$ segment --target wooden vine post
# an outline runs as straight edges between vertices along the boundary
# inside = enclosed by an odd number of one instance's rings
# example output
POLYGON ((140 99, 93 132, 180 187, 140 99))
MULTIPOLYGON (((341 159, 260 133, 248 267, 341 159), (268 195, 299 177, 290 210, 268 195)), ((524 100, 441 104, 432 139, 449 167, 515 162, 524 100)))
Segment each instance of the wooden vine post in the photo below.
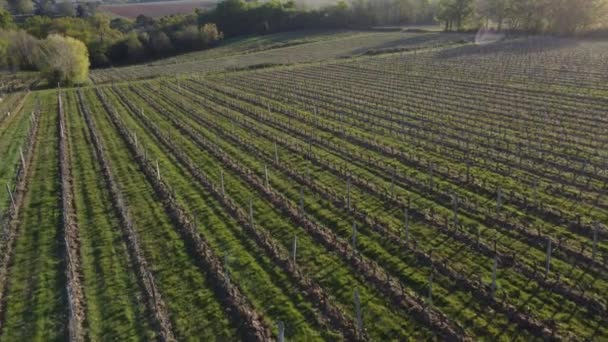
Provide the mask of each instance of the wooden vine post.
POLYGON ((599 223, 596 223, 594 226, 593 230, 593 234, 592 253, 592 260, 594 260, 596 259, 597 251, 598 233, 599 227, 599 223))
POLYGON ((552 240, 548 238, 547 241, 546 260, 546 264, 545 271, 546 275, 548 275, 550 270, 551 263, 552 245, 552 240))
POLYGON ((497 286, 496 283, 497 269, 498 259, 495 255, 495 257, 493 261, 492 278, 491 289, 491 296, 494 297, 495 295, 496 290, 497 286))
POLYGON ((225 189, 224 178, 224 174, 223 170, 220 170, 220 187, 222 196, 225 196, 225 189))
POLYGON ((157 177, 159 181, 161 180, 161 176, 159 164, 159 160, 157 158, 156 163, 156 165, 157 177))
POLYGON ((296 264, 297 248, 297 235, 294 235, 294 237, 292 245, 292 261, 295 267, 296 264))
POLYGON ((9 184, 7 183, 6 182, 6 187, 11 200, 11 201, 13 208, 15 205, 15 200, 9 184))
POLYGON ((274 142, 274 147, 275 163, 277 163, 278 165, 279 161, 279 156, 277 144, 278 143, 274 142))
POLYGON ((347 179, 347 194, 346 198, 347 204, 347 209, 350 210, 351 208, 351 194, 350 196, 351 183, 350 176, 348 176, 347 179))
POLYGON ((352 244, 353 252, 355 255, 357 251, 356 248, 356 239, 357 231, 356 222, 353 222, 352 229, 352 244))
POLYGON ((356 311, 357 327, 359 334, 361 335, 363 331, 363 326, 361 309, 359 292, 358 289, 355 289, 354 296, 355 307, 356 311))
POLYGON ((284 321, 279 321, 278 324, 278 342, 285 342, 285 326, 283 322, 284 321))
POLYGON ((409 212, 408 208, 405 208, 404 211, 404 229, 405 241, 406 243, 409 241, 409 237, 410 219, 409 212))

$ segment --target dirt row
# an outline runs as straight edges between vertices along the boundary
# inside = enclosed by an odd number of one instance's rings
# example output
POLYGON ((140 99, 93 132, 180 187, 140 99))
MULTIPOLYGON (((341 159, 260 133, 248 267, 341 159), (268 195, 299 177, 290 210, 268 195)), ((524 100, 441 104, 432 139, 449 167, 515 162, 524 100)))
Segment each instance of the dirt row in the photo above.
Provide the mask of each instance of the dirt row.
POLYGON ((80 248, 79 227, 76 218, 76 211, 74 203, 73 184, 73 180, 71 171, 70 148, 68 139, 69 131, 66 122, 65 113, 63 103, 63 96, 60 90, 57 97, 58 101, 59 129, 59 161, 61 181, 63 237, 65 245, 65 270, 67 279, 66 288, 69 308, 68 312, 69 318, 68 328, 70 341, 84 341, 86 337, 86 302, 83 283, 83 272, 81 263, 80 248))

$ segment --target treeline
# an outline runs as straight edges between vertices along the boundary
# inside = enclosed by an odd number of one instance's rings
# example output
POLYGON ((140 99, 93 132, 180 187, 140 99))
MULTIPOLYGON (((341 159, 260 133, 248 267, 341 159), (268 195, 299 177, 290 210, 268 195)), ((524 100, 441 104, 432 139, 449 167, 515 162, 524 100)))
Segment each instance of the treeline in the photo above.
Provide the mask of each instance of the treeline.
POLYGON ((41 43, 51 37, 69 37, 84 44, 83 54, 78 58, 87 60, 87 71, 89 66, 97 68, 139 62, 211 47, 224 37, 213 23, 199 23, 198 14, 172 16, 154 19, 141 16, 134 20, 117 18, 113 19, 106 15, 97 13, 92 15, 55 17, 35 15, 29 17, 20 23, 15 23, 9 11, 0 9, 0 69, 21 70, 39 70, 44 72, 50 82, 77 83, 84 82, 81 78, 65 77, 73 74, 66 72, 60 77, 46 73, 41 62, 43 57, 50 60, 53 52, 62 52, 56 49, 45 49, 45 55, 39 55, 41 43))
POLYGON ((23 31, 0 31, 0 65, 9 66, 14 69, 37 70, 45 77, 50 85, 60 84, 65 85, 81 84, 87 81, 89 69, 88 51, 85 45, 80 41, 76 39, 55 34, 51 34, 42 40, 36 38, 23 31))
POLYGON ((608 17, 608 1, 604 0, 439 0, 436 17, 438 21, 442 22, 446 31, 472 29, 476 29, 483 26, 492 27, 500 31, 504 29, 529 33, 542 33, 571 34, 605 29, 608 17))
POLYGON ((212 46, 224 37, 214 24, 199 24, 198 18, 196 14, 165 17, 157 20, 141 16, 134 20, 123 19, 119 18, 113 19, 106 15, 100 14, 86 17, 67 17, 53 18, 45 16, 32 16, 18 26, 12 25, 7 25, 8 29, 18 27, 37 39, 43 39, 52 33, 71 37, 81 41, 86 45, 90 58, 91 66, 96 68, 131 63, 135 63, 184 52, 198 50, 212 46))
POLYGON ((216 23, 218 27, 227 37, 231 37, 247 34, 263 34, 300 29, 325 29, 368 28, 373 26, 386 25, 411 24, 426 24, 433 23, 437 5, 430 0, 369 0, 337 1, 330 5, 317 8, 303 8, 294 1, 281 1, 277 0, 265 1, 224 0, 218 3, 214 10, 200 13, 199 18, 199 23, 210 22, 216 23))
POLYGON ((573 34, 606 27, 608 0, 363 0, 335 1, 325 7, 303 8, 295 1, 281 1, 277 0, 265 1, 224 0, 218 3, 215 9, 199 14, 199 22, 215 22, 228 38, 245 34, 264 34, 297 29, 322 28, 367 28, 375 26, 387 26, 442 23, 446 31, 476 30, 482 27, 491 27, 499 31, 504 29, 529 33, 544 33, 573 34))
POLYGON ((97 3, 93 1, 80 2, 76 4, 71 1, 64 1, 58 2, 55 0, 6 0, 6 6, 8 10, 17 15, 29 15, 52 16, 77 16, 81 17, 94 15, 96 13, 97 3))

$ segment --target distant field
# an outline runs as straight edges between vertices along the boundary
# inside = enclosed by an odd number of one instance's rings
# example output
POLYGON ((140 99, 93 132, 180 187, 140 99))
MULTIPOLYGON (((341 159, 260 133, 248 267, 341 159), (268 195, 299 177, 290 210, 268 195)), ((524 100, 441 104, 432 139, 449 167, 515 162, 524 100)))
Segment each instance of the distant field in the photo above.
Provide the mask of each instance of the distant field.
POLYGON ((415 49, 443 46, 466 41, 472 41, 474 36, 467 34, 419 33, 356 31, 318 31, 313 33, 307 31, 303 33, 293 32, 231 41, 217 48, 157 61, 149 64, 115 68, 94 70, 91 74, 91 78, 96 84, 124 80, 143 79, 161 76, 170 76, 197 73, 210 73, 272 64, 277 65, 323 61, 339 58, 348 58, 368 54, 380 54, 415 49))
POLYGON ((159 2, 139 3, 110 5, 103 5, 99 7, 100 10, 118 16, 128 18, 135 18, 139 15, 144 15, 150 17, 158 17, 177 14, 183 14, 192 13, 197 8, 208 8, 214 6, 216 2, 211 0, 185 0, 183 1, 165 1, 159 2))

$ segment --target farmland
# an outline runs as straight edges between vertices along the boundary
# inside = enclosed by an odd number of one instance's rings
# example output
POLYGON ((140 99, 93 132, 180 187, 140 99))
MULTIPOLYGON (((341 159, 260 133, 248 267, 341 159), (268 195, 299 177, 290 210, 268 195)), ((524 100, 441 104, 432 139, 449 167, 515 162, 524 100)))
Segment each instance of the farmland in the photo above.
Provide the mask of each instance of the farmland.
POLYGON ((139 66, 94 71, 89 87, 10 93, 0 105, 0 177, 6 190, 0 195, 3 231, 0 247, 0 340, 280 340, 377 341, 400 340, 608 340, 608 223, 607 170, 608 43, 532 36, 477 46, 467 34, 343 31, 326 34, 315 32, 239 40, 211 50, 139 66))
POLYGON ((255 68, 273 65, 290 65, 302 63, 310 63, 343 59, 374 53, 389 52, 395 50, 417 49, 459 44, 473 39, 470 34, 448 34, 430 33, 416 34, 397 32, 343 31, 309 31, 304 34, 300 33, 287 33, 258 37, 253 37, 231 41, 217 48, 160 60, 147 64, 94 70, 91 74, 92 81, 99 84, 122 81, 199 73, 203 74, 218 73, 238 69, 255 68))

